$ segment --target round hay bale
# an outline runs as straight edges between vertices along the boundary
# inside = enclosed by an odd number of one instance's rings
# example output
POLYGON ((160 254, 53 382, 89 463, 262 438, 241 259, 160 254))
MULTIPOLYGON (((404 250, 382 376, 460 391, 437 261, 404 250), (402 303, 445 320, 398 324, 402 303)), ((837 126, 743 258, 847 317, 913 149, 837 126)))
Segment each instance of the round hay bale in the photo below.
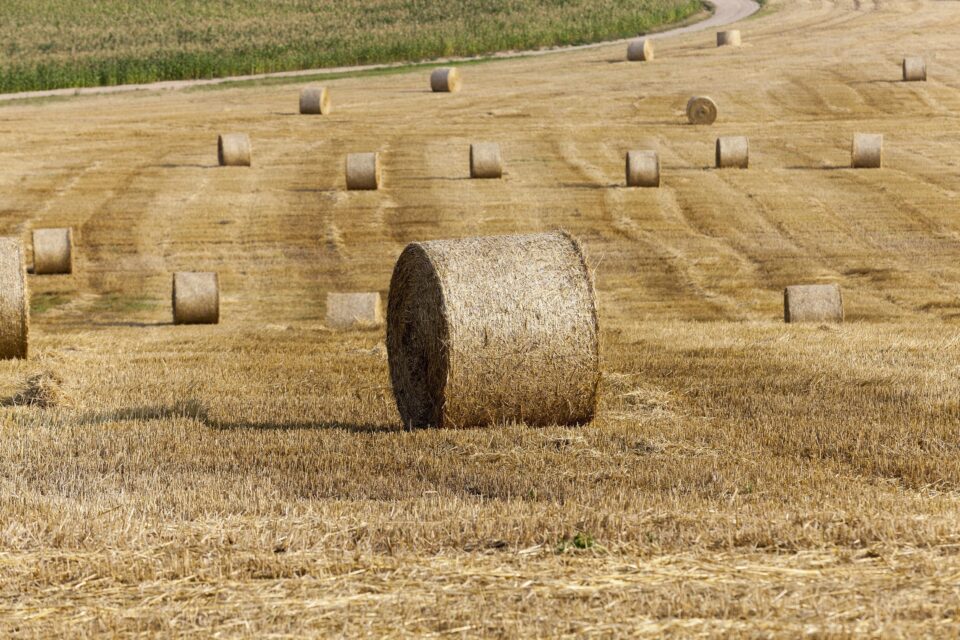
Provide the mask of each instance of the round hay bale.
POLYGON ((173 324, 217 324, 219 320, 219 289, 218 274, 214 272, 175 272, 173 276, 172 296, 173 316, 173 324))
POLYGON ((691 124, 698 124, 709 125, 714 123, 717 117, 718 111, 717 105, 711 98, 703 96, 694 96, 689 99, 686 109, 688 120, 691 124))
POLYGON ((926 81, 927 77, 925 60, 922 57, 914 56, 903 58, 902 65, 903 81, 926 81))
POLYGON ((599 378, 599 329, 592 278, 578 241, 563 231, 545 233, 423 242, 408 244, 396 263, 390 285, 387 314, 387 348, 393 391, 405 427, 463 427, 517 421, 534 425, 587 423, 594 416, 599 378))
POLYGON ((833 284, 822 284, 818 285, 797 285, 789 286, 784 289, 784 319, 786 323, 805 322, 842 322, 844 318, 842 295, 839 285, 833 284))
POLYGON ((627 151, 626 158, 626 183, 628 187, 660 187, 660 164, 658 152, 651 150, 627 151))
POLYGON ((716 168, 748 168, 749 162, 749 145, 748 138, 744 136, 730 136, 728 137, 718 137, 716 141, 716 148, 715 152, 716 168))
POLYGON ((503 164, 500 146, 498 143, 475 143, 470 145, 470 174, 471 178, 483 179, 496 179, 502 177, 503 169, 503 164))
POLYGON ((0 238, 0 359, 26 358, 28 353, 29 319, 29 298, 22 242, 13 238, 0 238))
POLYGON ((638 39, 630 42, 627 51, 627 61, 650 61, 654 59, 654 45, 652 40, 648 39, 638 39))
POLYGON ((348 190, 378 190, 381 180, 381 167, 379 159, 379 153, 360 153, 348 154, 346 160, 346 181, 348 190))
POLYGON ((726 31, 720 31, 716 33, 717 47, 725 46, 741 46, 741 34, 739 30, 728 30, 726 31))
POLYGON ((220 166, 251 166, 251 145, 250 140, 247 134, 224 134, 218 136, 218 161, 220 166))
POLYGON ((882 168, 883 144, 883 134, 873 134, 855 133, 853 137, 851 153, 851 163, 853 168, 882 168))
POLYGON ((332 107, 328 89, 325 87, 309 87, 303 89, 300 94, 299 107, 301 114, 324 115, 331 113, 332 107))
POLYGON ((342 293, 328 292, 326 300, 326 324, 332 328, 341 329, 347 329, 355 327, 374 326, 382 324, 383 318, 381 298, 379 292, 360 292, 342 293))
POLYGON ((456 92, 460 90, 462 84, 459 71, 453 66, 448 68, 439 68, 432 71, 430 78, 431 88, 433 92, 456 92))
POLYGON ((38 275, 53 274, 72 274, 72 232, 70 228, 53 228, 51 229, 37 229, 32 232, 34 274, 38 275))

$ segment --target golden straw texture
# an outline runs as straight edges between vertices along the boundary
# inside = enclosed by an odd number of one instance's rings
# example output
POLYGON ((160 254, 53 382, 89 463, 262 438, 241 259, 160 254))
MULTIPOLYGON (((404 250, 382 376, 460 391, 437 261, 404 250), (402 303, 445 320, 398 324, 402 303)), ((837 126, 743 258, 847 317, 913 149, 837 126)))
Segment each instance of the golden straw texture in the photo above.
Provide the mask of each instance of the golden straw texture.
POLYGON ((347 190, 378 190, 381 180, 381 167, 379 159, 379 153, 360 153, 348 154, 345 167, 347 190))
POLYGON ((327 87, 307 87, 301 91, 299 103, 300 114, 326 115, 332 112, 331 99, 327 87))
POLYGON ((903 77, 903 81, 926 81, 927 77, 926 66, 924 58, 916 56, 903 57, 902 67, 903 77))
POLYGON ((881 168, 883 164, 883 134, 873 134, 857 133, 853 136, 851 152, 851 164, 853 168, 881 168))
POLYGON ((632 187, 660 187, 660 162, 658 152, 651 150, 638 150, 626 152, 626 185, 632 187))
POLYGON ((703 96, 696 96, 691 98, 687 103, 686 112, 688 120, 691 124, 703 124, 707 125, 715 123, 718 113, 718 109, 716 104, 711 98, 703 96))
POLYGON ((28 351, 29 319, 29 299, 22 244, 19 240, 12 238, 0 238, 0 358, 26 358, 28 351))
POLYGON ((72 274, 72 232, 70 228, 54 228, 52 229, 37 229, 32 232, 34 275, 52 274, 72 274))
POLYGON ((250 140, 247 134, 234 133, 232 134, 225 134, 218 136, 218 162, 220 166, 251 166, 251 159, 252 153, 250 140))
POLYGON ((654 45, 652 40, 646 38, 631 41, 628 46, 627 53, 627 60, 632 61, 649 61, 654 59, 654 45))
POLYGON ((449 68, 440 68, 436 69, 431 73, 430 82, 432 91, 437 92, 456 92, 460 90, 462 84, 458 68, 452 67, 449 68))
POLYGON ((217 324, 219 320, 219 291, 218 274, 214 272, 178 272, 173 274, 172 299, 174 324, 217 324))
POLYGON ((725 46, 741 46, 741 34, 739 30, 729 30, 717 32, 716 37, 718 47, 725 46))
POLYGON ((376 292, 358 292, 342 293, 328 292, 326 299, 326 324, 332 328, 345 329, 360 326, 372 326, 381 324, 383 320, 382 304, 380 294, 376 292))
POLYGON ((844 318, 842 295, 839 285, 833 284, 821 284, 817 285, 796 285, 786 287, 784 291, 784 319, 786 323, 805 322, 842 322, 844 318))
POLYGON ((742 136, 717 137, 715 152, 715 164, 716 168, 748 168, 749 164, 749 142, 747 137, 742 136))
POLYGON ((471 178, 491 179, 502 177, 503 168, 502 155, 499 143, 475 143, 470 145, 470 174, 471 178))

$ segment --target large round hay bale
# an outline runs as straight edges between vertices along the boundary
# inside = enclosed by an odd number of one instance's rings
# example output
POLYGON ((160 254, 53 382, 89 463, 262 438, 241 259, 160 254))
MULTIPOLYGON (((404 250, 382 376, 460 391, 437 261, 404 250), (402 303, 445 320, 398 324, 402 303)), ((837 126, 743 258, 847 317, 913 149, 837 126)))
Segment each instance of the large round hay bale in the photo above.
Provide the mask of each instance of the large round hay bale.
POLYGON ((28 351, 29 321, 29 299, 22 242, 13 238, 0 238, 0 359, 26 358, 28 351))
POLYGON ((851 159, 852 168, 882 168, 883 146, 883 134, 875 134, 855 133, 852 140, 851 159))
POLYGON ((926 81, 927 77, 925 60, 921 57, 915 56, 903 57, 902 65, 903 81, 926 81))
POLYGON ((326 300, 326 324, 332 328, 341 329, 380 325, 383 321, 383 314, 380 294, 376 292, 354 292, 344 293, 328 292, 326 300))
POLYGON ((32 233, 34 275, 54 274, 72 274, 72 233, 70 228, 52 228, 50 229, 35 229, 32 233))
POLYGON ((251 166, 251 145, 250 140, 247 134, 232 133, 234 134, 224 134, 218 136, 218 161, 220 166, 251 166))
POLYGON ((218 274, 214 272, 175 272, 173 276, 172 296, 173 316, 173 324, 217 324, 219 320, 219 289, 218 274))
POLYGON ((454 67, 448 68, 440 68, 436 69, 431 73, 430 80, 431 88, 433 92, 456 92, 460 90, 462 82, 458 69, 454 67))
POLYGON ((347 188, 351 190, 378 190, 381 180, 381 167, 379 159, 379 153, 360 153, 348 154, 345 167, 347 188))
POLYGON ((500 146, 498 143, 475 143, 470 145, 470 174, 471 178, 485 179, 494 179, 502 177, 503 169, 503 164, 500 146))
POLYGON ((688 120, 691 124, 701 124, 706 125, 713 124, 717 118, 718 110, 716 103, 711 98, 703 96, 694 96, 689 99, 686 109, 688 120))
POLYGON ((461 427, 520 421, 533 425, 586 423, 594 416, 599 378, 599 330, 592 278, 578 242, 565 232, 434 241, 409 244, 398 259, 391 280, 387 313, 387 346, 392 385, 402 420, 406 427, 461 427))
POLYGON ((651 150, 637 150, 626 152, 626 184, 630 187, 660 187, 660 162, 658 152, 651 150))
POLYGON ((749 145, 748 138, 744 136, 729 136, 727 137, 718 137, 716 141, 716 148, 715 152, 716 168, 748 168, 749 162, 749 145))
POLYGON ((654 45, 652 40, 644 38, 631 41, 628 46, 627 53, 627 59, 630 61, 649 61, 654 59, 654 45))
POLYGON ((741 46, 741 34, 739 30, 728 30, 726 31, 720 31, 716 33, 717 47, 726 46, 741 46))
POLYGON ((300 114, 325 115, 331 113, 332 107, 328 89, 325 87, 308 87, 301 90, 299 105, 300 114))
POLYGON ((821 284, 817 285, 795 285, 786 287, 784 291, 784 319, 786 323, 805 322, 842 322, 844 318, 842 295, 839 285, 833 284, 821 284))

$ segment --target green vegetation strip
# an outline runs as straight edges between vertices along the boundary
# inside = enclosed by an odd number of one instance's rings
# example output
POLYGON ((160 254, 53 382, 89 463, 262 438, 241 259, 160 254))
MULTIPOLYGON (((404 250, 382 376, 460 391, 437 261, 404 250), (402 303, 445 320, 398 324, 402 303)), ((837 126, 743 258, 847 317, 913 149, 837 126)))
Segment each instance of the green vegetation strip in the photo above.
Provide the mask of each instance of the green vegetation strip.
POLYGON ((477 55, 499 51, 585 43, 633 36, 689 17, 704 8, 700 0, 377 0, 229 0, 222 2, 191 0, 0 0, 0 93, 217 77, 350 65, 422 60, 436 57, 477 55))

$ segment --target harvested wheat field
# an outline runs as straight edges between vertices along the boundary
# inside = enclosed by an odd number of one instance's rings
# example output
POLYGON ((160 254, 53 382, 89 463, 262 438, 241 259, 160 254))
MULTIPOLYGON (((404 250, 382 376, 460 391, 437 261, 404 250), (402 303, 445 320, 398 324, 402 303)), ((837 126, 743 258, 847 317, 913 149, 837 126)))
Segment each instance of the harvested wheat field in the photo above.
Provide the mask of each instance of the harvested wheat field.
POLYGON ((464 86, 458 93, 432 93, 427 68, 354 78, 304 78, 217 88, 13 102, 0 107, 0 233, 27 240, 33 228, 74 229, 73 274, 31 278, 30 359, 0 360, 0 634, 21 637, 140 634, 191 637, 411 636, 518 637, 869 635, 906 638, 960 634, 960 66, 956 53, 960 3, 775 0, 740 24, 743 46, 716 48, 715 29, 656 39, 656 58, 641 65, 625 60, 625 43, 480 64, 459 64, 464 86), (602 371, 596 418, 580 427, 509 425, 404 431, 390 385, 384 325, 341 331, 324 324, 328 292, 387 292, 395 261, 409 242, 559 229, 578 237, 595 275, 602 371), (219 325, 172 325, 170 275, 182 271, 219 273, 219 325), (783 323, 783 289, 791 284, 835 283, 843 289, 844 323, 783 323), (343 158, 357 151, 378 151, 385 180, 377 191, 347 191, 343 158), (662 164, 659 190, 623 187, 625 152, 656 147, 662 164), (508 162, 502 180, 471 180, 466 149, 482 140, 500 141, 508 162), (248 133, 257 153, 252 167, 219 167, 213 140, 231 130, 248 133), (856 131, 884 135, 883 169, 851 170, 850 143, 856 131), (750 139, 750 170, 715 170, 714 141, 733 134, 750 139), (336 109, 321 119, 297 114, 299 90, 319 82, 335 93, 336 109), (721 114, 712 126, 688 125, 684 107, 693 95, 711 95, 721 114), (902 82, 902 59, 913 54, 926 59, 927 82, 902 82))

